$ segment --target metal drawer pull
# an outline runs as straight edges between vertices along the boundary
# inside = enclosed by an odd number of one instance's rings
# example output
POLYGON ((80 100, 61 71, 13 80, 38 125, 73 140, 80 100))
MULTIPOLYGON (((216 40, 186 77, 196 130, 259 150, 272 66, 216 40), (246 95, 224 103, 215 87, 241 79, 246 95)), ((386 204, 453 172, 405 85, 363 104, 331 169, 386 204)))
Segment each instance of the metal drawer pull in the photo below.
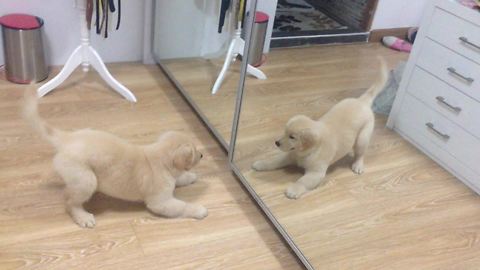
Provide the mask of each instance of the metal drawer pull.
POLYGON ((463 110, 460 107, 456 106, 454 106, 450 104, 447 102, 446 102, 445 98, 441 96, 437 96, 436 99, 437 100, 441 103, 457 113, 459 113, 463 110))
POLYGON ((451 67, 447 68, 447 69, 451 74, 455 75, 464 80, 470 84, 474 82, 474 79, 470 77, 467 77, 457 72, 455 68, 451 67))
POLYGON ((439 131, 435 128, 433 123, 429 122, 425 124, 427 125, 426 126, 436 134, 440 136, 441 138, 445 140, 449 140, 450 138, 450 136, 439 131))
POLYGON ((462 37, 464 36, 460 37, 459 36, 459 40, 475 48, 480 50, 480 45, 475 44, 470 41, 469 41, 467 37, 462 37))

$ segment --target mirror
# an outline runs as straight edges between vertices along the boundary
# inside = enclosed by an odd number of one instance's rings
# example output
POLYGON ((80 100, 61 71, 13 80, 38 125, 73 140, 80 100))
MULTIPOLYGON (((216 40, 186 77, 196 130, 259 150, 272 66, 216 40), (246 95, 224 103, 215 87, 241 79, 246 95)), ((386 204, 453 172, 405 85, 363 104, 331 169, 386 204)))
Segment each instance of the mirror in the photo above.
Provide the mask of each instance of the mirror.
POLYGON ((439 266, 432 263, 450 257, 464 259, 463 255, 445 256, 459 250, 470 251, 461 244, 469 241, 474 220, 463 228, 457 227, 458 221, 468 215, 452 215, 451 208, 465 208, 474 211, 475 195, 442 168, 394 132, 386 128, 386 116, 371 113, 367 89, 379 91, 385 82, 377 83, 382 73, 380 56, 384 61, 384 78, 391 76, 388 71, 407 59, 408 54, 387 49, 378 43, 366 43, 378 0, 332 0, 213 1, 201 0, 181 1, 157 0, 155 9, 154 54, 162 67, 228 151, 232 168, 264 212, 308 269, 407 269, 414 265, 439 266), (243 52, 243 43, 231 43, 243 37, 237 22, 246 9, 256 16, 242 27, 252 34, 245 44, 250 48, 248 56, 221 69, 238 53, 243 52), (235 9, 227 12, 222 30, 218 33, 219 11, 223 2, 232 2, 235 9), (268 28, 260 15, 257 21, 257 10, 268 14, 268 28), (219 74, 225 74, 224 80, 219 82, 219 74), (250 3, 250 9, 240 3, 250 3), (229 139, 235 144, 228 148, 229 139))
POLYGON ((184 1, 155 0, 153 50, 156 60, 174 81, 183 94, 190 102, 217 137, 226 149, 230 140, 237 88, 239 82, 241 61, 236 61, 231 64, 216 94, 212 94, 213 87, 218 78, 226 57, 228 47, 235 28, 234 18, 227 13, 223 27, 219 28, 219 12, 221 5, 221 1, 196 0, 184 1))
MULTIPOLYGON (((303 115, 317 120, 342 99, 360 96, 375 80, 379 72, 376 56, 382 55, 392 67, 401 60, 406 60, 407 55, 391 51, 375 44, 317 46, 272 50, 262 68, 270 79, 263 81, 247 78, 245 85, 233 160, 234 165, 283 228, 311 266, 316 269, 351 269, 356 267, 367 269, 374 266, 392 244, 408 245, 408 241, 416 241, 414 234, 395 225, 403 208, 408 207, 408 199, 418 196, 419 188, 428 193, 427 187, 415 181, 419 164, 439 170, 428 158, 414 149, 397 134, 385 128, 386 117, 377 115, 372 140, 365 155, 365 172, 359 175, 351 171, 352 158, 347 156, 330 166, 319 186, 295 199, 287 192, 304 174, 304 170, 294 165, 260 172, 265 163, 252 170, 252 165, 259 160, 272 161, 285 154, 274 143, 279 140, 283 143, 293 142, 288 147, 297 147, 293 140, 300 140, 301 133, 284 134, 286 123, 296 115, 303 115), (393 243, 390 237, 402 232, 405 238, 393 243)), ((422 180, 433 181, 436 175, 424 175, 422 180)), ((412 225, 407 228, 422 230, 412 225)))
MULTIPOLYGON (((295 147, 302 147, 294 140, 310 140, 309 134, 303 134, 304 123, 299 122, 296 128, 301 131, 284 134, 286 125, 295 115, 303 115, 316 121, 343 99, 360 97, 380 76, 380 65, 377 56, 383 56, 390 70, 400 62, 407 60, 408 55, 393 51, 376 44, 363 43, 361 44, 317 46, 271 49, 262 68, 269 79, 261 81, 247 76, 245 84, 233 156, 233 166, 240 172, 240 176, 248 185, 274 218, 310 269, 372 269, 388 261, 397 261, 400 269, 408 268, 409 262, 404 256, 395 257, 395 252, 410 254, 406 257, 413 257, 420 249, 411 246, 429 225, 434 227, 435 221, 427 219, 428 214, 413 214, 417 202, 425 199, 422 194, 428 194, 431 186, 439 187, 440 183, 434 183, 440 175, 448 176, 426 156, 417 151, 397 134, 385 128, 387 117, 375 114, 375 126, 372 137, 365 154, 363 174, 359 174, 360 166, 351 166, 355 159, 348 155, 329 166, 324 177, 320 174, 313 176, 321 180, 315 188, 298 196, 292 193, 292 187, 306 172, 294 164, 283 167, 278 160, 281 155, 295 147), (279 168, 262 171, 273 164, 275 159, 279 168), (421 168, 428 168, 433 174, 423 174, 421 168), (267 160, 271 163, 258 163, 252 168, 255 162, 267 160), (399 225, 401 218, 409 219, 399 225), (289 144, 287 149, 280 144, 289 144)), ((311 139, 320 144, 324 138, 311 139)), ((333 138, 340 140, 340 136, 333 138)))

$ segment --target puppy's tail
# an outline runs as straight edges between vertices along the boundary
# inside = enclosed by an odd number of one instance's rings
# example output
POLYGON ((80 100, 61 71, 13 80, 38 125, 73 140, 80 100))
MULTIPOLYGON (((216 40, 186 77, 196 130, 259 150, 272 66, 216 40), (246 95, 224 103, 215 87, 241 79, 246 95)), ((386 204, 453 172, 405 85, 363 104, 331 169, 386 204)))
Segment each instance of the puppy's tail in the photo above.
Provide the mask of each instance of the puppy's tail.
POLYGON ((377 58, 380 63, 381 68, 379 76, 372 86, 361 96, 360 95, 359 99, 369 104, 373 104, 372 103, 375 98, 383 89, 389 77, 389 70, 385 61, 383 57, 379 56, 377 56, 377 58))
POLYGON ((47 123, 39 116, 38 109, 38 99, 36 93, 36 88, 32 87, 29 87, 24 94, 23 115, 24 119, 28 122, 33 129, 54 146, 57 147, 59 143, 59 137, 63 135, 64 132, 54 128, 47 123))

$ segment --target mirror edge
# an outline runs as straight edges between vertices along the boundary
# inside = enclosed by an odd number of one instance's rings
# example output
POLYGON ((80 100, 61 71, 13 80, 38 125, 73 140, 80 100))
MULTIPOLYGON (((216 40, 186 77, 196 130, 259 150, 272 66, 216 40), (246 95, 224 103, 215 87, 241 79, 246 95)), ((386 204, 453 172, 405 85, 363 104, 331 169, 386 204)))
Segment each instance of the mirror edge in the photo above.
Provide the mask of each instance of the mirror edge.
MULTIPOLYGON (((243 175, 239 168, 235 165, 234 160, 235 149, 242 106, 245 90, 245 83, 247 74, 248 58, 251 42, 251 33, 254 25, 254 21, 255 16, 249 16, 246 25, 247 29, 245 39, 246 40, 243 55, 248 57, 243 58, 240 73, 240 78, 237 92, 231 136, 228 151, 228 162, 231 169, 254 200, 267 217, 268 219, 274 226, 277 231, 282 237, 296 256, 299 261, 309 270, 315 270, 306 257, 298 247, 290 236, 256 192, 243 175)), ((256 14, 258 0, 251 0, 249 10, 248 9, 249 14, 256 14)))

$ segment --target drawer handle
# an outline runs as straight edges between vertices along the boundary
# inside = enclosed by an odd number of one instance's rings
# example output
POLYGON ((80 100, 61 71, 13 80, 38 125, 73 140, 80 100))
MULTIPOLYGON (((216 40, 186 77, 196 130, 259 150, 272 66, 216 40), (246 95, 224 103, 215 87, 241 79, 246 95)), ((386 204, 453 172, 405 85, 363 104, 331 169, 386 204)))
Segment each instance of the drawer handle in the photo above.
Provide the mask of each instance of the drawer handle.
POLYGON ((449 140, 450 138, 450 136, 441 132, 435 128, 434 124, 430 122, 426 123, 426 126, 436 134, 440 136, 441 138, 445 140, 449 140))
POLYGON ((462 37, 464 36, 460 37, 459 36, 459 40, 466 44, 467 44, 475 48, 480 50, 480 45, 474 44, 473 42, 469 41, 467 37, 462 37))
POLYGON ((459 113, 463 110, 460 107, 456 106, 454 106, 450 104, 446 101, 444 97, 440 96, 437 96, 436 99, 437 100, 442 104, 446 106, 457 113, 459 113))
POLYGON ((452 67, 447 68, 447 70, 452 74, 459 77, 460 78, 464 80, 468 83, 470 84, 474 82, 474 79, 470 77, 467 77, 463 75, 456 71, 456 69, 452 67))

